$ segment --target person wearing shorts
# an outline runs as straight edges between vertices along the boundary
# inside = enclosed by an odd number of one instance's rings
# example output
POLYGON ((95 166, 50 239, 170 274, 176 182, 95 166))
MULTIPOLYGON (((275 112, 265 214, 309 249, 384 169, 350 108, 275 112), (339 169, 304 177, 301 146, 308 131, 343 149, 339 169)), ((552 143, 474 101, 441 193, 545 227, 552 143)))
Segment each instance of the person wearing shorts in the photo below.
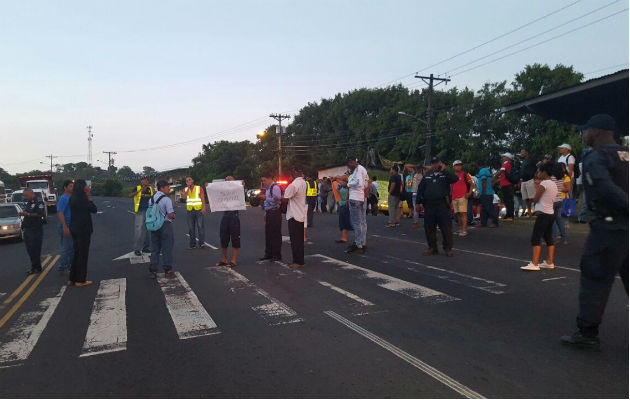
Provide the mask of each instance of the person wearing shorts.
MULTIPOLYGON (((240 226, 239 211, 224 211, 224 213, 220 223, 220 240, 222 253, 222 257, 221 261, 217 262, 215 266, 226 266, 230 268, 237 266, 238 253, 241 246, 240 239, 240 226), (231 241, 233 251, 231 261, 228 262, 227 252, 231 241)), ((235 179, 230 176, 226 177, 226 181, 231 181, 235 179)))
POLYGON ((534 184, 534 178, 537 171, 536 160, 527 149, 521 149, 520 156, 522 160, 520 172, 521 172, 521 197, 527 204, 528 218, 532 213, 532 200, 536 192, 534 184))
POLYGON ((555 242, 553 236, 553 225, 555 221, 554 208, 554 203, 558 190, 557 186, 551 179, 555 172, 556 167, 553 162, 549 162, 542 165, 539 170, 538 175, 540 183, 536 185, 536 194, 533 199, 535 203, 535 213, 537 216, 534 226, 531 238, 532 252, 532 261, 527 265, 520 268, 525 271, 537 271, 542 268, 549 269, 555 268, 554 262, 555 242), (539 266, 539 261, 541 253, 541 239, 544 239, 547 245, 548 257, 539 266))
POLYGON ((463 162, 457 159, 453 164, 455 174, 458 178, 458 181, 452 185, 452 201, 453 211, 456 215, 459 228, 458 236, 462 237, 467 236, 467 226, 468 200, 472 193, 472 179, 467 172, 463 170, 463 162))

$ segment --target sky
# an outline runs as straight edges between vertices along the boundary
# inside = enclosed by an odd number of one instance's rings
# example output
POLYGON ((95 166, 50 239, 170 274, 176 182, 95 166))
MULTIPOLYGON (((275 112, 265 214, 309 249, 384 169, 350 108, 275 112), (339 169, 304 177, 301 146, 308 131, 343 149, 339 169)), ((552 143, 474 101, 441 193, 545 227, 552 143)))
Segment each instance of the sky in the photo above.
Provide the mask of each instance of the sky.
POLYGON ((420 88, 415 72, 451 75, 450 87, 478 89, 485 82, 512 81, 515 74, 531 63, 571 65, 590 79, 628 67, 628 10, 573 32, 569 31, 628 8, 628 1, 570 0, 381 1, 355 0, 281 1, 91 1, 0 1, 0 166, 11 173, 48 168, 47 154, 56 155, 55 163, 87 161, 87 125, 93 126, 93 164, 107 168, 105 151, 116 151, 115 166, 128 165, 138 172, 145 164, 160 170, 189 166, 203 144, 219 140, 254 140, 257 133, 273 123, 269 113, 296 114, 302 106, 354 89, 400 83, 420 88), (468 67, 473 67, 568 32, 562 36, 470 71, 457 67, 496 52, 468 67), (565 7, 556 13, 448 61, 440 62, 565 7), (167 145, 175 145, 157 150, 145 150, 167 145))

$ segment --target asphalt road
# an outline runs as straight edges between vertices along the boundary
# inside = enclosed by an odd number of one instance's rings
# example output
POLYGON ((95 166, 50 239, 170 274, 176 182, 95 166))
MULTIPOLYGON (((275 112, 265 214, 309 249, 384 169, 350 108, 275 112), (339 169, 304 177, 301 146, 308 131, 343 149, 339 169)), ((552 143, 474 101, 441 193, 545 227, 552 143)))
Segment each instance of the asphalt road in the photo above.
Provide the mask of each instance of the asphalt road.
MULTIPOLYGON (((560 345, 559 337, 574 330, 579 278, 579 259, 587 230, 582 226, 569 229, 569 245, 558 247, 555 270, 529 273, 518 269, 530 257, 530 221, 503 225, 498 229, 472 229, 468 238, 455 237, 455 257, 425 257, 424 231, 412 229, 408 219, 396 230, 384 228, 386 217, 368 217, 368 254, 346 255, 343 246, 333 243, 338 236, 336 215, 316 215, 315 227, 308 230, 306 269, 297 272, 277 263, 257 263, 264 250, 264 229, 261 209, 249 209, 241 214, 243 248, 235 272, 215 265, 221 250, 187 250, 185 210, 178 205, 175 226, 175 279, 152 281, 143 259, 115 259, 132 251, 133 221, 130 199, 97 199, 88 276, 95 283, 92 287, 63 289, 66 278, 57 273, 58 238, 53 217, 45 229, 44 254, 52 268, 48 274, 32 278, 15 297, 11 295, 24 283, 28 260, 22 242, 0 242, 0 390, 0 397, 406 397, 491 397, 628 398, 628 299, 620 282, 616 282, 601 328, 602 352, 580 352, 560 345)), ((206 216, 206 242, 218 248, 219 213, 206 216)), ((289 243, 283 243, 284 262, 291 262, 289 243)))

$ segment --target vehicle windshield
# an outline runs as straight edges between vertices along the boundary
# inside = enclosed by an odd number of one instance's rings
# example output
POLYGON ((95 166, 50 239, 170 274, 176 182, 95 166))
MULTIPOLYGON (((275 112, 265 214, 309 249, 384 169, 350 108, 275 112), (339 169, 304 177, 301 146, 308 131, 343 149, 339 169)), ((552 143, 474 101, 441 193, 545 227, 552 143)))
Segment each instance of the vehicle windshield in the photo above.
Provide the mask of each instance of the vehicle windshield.
POLYGON ((4 206, 0 207, 0 218, 9 218, 18 217, 18 212, 16 207, 14 206, 4 206))
POLYGON ((24 202, 23 194, 21 193, 13 193, 11 199, 12 202, 24 202))
POLYGON ((27 187, 31 189, 48 189, 49 185, 48 182, 27 182, 27 187))

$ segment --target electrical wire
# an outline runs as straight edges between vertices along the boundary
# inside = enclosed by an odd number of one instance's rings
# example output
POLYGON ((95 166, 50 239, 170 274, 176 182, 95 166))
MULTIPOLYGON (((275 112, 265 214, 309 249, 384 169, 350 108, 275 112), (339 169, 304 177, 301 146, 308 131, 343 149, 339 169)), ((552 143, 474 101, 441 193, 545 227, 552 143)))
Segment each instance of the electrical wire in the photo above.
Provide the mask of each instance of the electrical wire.
POLYGON ((621 67, 628 66, 628 62, 626 62, 624 63, 615 65, 602 68, 592 71, 585 73, 584 72, 584 76, 592 75, 593 74, 604 71, 612 69, 620 68, 621 67))

